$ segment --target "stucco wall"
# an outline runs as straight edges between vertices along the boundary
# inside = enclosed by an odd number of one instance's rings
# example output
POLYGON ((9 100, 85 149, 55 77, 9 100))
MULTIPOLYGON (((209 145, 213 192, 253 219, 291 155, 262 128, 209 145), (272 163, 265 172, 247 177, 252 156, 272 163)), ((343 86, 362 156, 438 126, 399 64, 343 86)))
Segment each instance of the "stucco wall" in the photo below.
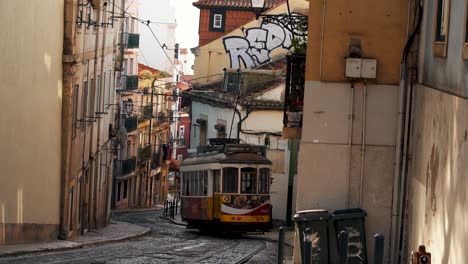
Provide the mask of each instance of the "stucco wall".
POLYGON ((390 229, 392 188, 394 165, 395 140, 397 109, 397 87, 389 85, 369 85, 367 89, 366 103, 365 140, 365 152, 361 152, 364 85, 355 85, 353 130, 352 131, 352 148, 350 153, 348 136, 350 129, 349 115, 350 117, 351 88, 350 84, 342 83, 329 83, 313 81, 306 81, 305 92, 305 106, 303 120, 303 130, 299 155, 297 186, 297 197, 296 206, 297 210, 316 209, 326 209, 330 212, 339 209, 361 207, 367 212, 366 223, 369 256, 373 249, 373 234, 381 233, 388 237, 390 229), (364 166, 361 189, 361 175, 362 157, 364 157, 364 166), (360 192, 362 192, 362 202, 359 206, 360 192))
POLYGON ((377 72, 377 82, 385 84, 397 84, 399 79, 399 65, 404 45, 406 41, 408 9, 408 1, 404 0, 389 1, 383 0, 378 1, 372 0, 366 0, 352 1, 341 0, 337 1, 309 1, 310 5, 306 76, 306 80, 346 81, 345 74, 345 57, 347 56, 350 39, 360 39, 364 57, 378 58, 377 72))
MULTIPOLYGON (((2 81, 0 103, 3 107, 0 116, 2 146, 0 150, 0 223, 19 224, 59 224, 60 164, 61 116, 62 92, 62 58, 64 1, 51 0, 31 1, 6 0, 0 2, 0 24, 4 25, 0 33, 0 56, 3 67, 0 76, 2 81)), ((0 238, 0 244, 5 240, 4 233, 0 238)))
POLYGON ((409 234, 409 240, 408 251, 417 249, 418 245, 425 244, 427 250, 432 253, 432 263, 465 263, 468 256, 468 223, 467 219, 468 215, 468 143, 466 115, 468 111, 468 100, 454 96, 417 84, 415 98, 413 155, 414 159, 410 162, 409 181, 409 234))

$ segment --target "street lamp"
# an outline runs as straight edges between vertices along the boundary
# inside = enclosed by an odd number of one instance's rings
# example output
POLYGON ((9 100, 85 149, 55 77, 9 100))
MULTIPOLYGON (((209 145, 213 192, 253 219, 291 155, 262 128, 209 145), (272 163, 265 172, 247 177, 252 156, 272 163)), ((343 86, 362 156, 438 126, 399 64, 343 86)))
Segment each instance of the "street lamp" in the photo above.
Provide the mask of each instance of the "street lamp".
POLYGON ((265 8, 265 0, 251 0, 251 6, 256 16, 256 19, 258 19, 261 13, 265 8))

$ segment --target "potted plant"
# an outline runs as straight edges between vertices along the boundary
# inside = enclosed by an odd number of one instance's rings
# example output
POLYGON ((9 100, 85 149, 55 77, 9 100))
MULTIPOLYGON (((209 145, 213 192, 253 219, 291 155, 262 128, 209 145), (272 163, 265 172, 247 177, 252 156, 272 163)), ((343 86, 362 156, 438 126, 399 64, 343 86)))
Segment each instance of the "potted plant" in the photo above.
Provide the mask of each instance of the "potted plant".
POLYGON ((286 114, 287 114, 288 121, 287 126, 290 127, 300 127, 303 113, 303 101, 298 99, 293 99, 292 97, 289 101, 286 114))

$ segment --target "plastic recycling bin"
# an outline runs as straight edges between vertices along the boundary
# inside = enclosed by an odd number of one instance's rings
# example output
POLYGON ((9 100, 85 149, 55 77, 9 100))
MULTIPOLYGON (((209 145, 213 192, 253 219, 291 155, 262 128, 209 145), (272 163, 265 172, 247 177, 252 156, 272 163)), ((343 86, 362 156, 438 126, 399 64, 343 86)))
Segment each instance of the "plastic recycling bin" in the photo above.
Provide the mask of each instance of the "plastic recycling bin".
POLYGON ((366 212, 359 208, 349 209, 337 210, 332 213, 330 217, 330 251, 332 258, 332 263, 339 263, 338 256, 338 246, 337 237, 340 232, 344 230, 348 233, 348 264, 368 264, 367 255, 366 238, 364 222, 366 212))
POLYGON ((329 262, 329 252, 328 248, 329 244, 328 239, 328 224, 329 214, 327 210, 305 210, 297 212, 294 216, 296 231, 299 236, 301 263, 306 264, 328 264, 329 262), (310 251, 312 255, 308 257, 312 262, 306 263, 305 248, 304 232, 308 227, 310 231, 311 247, 310 251))

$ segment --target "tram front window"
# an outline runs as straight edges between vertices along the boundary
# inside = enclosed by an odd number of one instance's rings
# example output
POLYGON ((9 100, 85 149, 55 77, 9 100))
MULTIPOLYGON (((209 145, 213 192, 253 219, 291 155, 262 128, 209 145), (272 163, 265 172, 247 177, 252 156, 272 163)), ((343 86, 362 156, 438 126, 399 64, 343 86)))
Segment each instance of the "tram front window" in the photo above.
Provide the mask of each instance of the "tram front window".
POLYGON ((241 171, 241 193, 250 194, 256 194, 257 192, 257 178, 256 169, 254 168, 242 168, 241 171))
POLYGON ((226 193, 237 193, 238 191, 238 168, 223 168, 223 192, 226 193))

